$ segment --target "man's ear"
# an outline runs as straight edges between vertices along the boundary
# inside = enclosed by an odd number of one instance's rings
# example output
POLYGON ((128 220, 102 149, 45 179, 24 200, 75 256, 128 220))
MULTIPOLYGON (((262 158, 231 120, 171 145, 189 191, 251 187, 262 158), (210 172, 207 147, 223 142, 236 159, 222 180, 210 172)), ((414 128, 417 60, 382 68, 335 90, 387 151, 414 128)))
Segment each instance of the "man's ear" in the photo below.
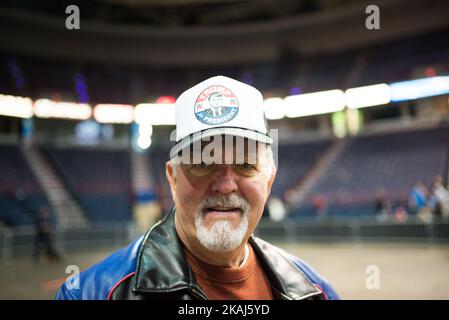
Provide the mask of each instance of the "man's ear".
POLYGON ((171 191, 173 201, 175 204, 176 186, 176 176, 174 172, 175 169, 170 162, 171 161, 167 161, 166 164, 166 175, 171 191))

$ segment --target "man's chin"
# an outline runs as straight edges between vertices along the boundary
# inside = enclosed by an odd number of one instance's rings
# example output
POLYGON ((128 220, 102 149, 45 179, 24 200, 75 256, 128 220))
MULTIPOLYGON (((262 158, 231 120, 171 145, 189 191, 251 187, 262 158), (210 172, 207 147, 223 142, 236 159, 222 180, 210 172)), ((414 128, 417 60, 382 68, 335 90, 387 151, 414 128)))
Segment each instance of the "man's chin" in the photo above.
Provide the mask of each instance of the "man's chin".
POLYGON ((248 227, 247 219, 239 219, 242 220, 234 225, 226 219, 218 219, 217 221, 206 224, 205 220, 199 221, 196 222, 197 232, 197 237, 202 246, 211 251, 216 252, 222 252, 231 251, 237 248, 245 238, 248 227))

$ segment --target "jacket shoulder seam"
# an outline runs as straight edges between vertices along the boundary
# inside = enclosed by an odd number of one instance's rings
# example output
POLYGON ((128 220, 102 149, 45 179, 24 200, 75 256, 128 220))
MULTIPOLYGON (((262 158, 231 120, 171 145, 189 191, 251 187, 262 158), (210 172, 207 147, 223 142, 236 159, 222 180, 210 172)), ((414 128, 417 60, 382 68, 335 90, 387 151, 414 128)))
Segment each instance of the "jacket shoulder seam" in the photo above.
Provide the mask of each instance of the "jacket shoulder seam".
POLYGON ((111 300, 113 294, 116 289, 126 280, 131 277, 135 275, 136 272, 134 271, 130 273, 121 278, 120 280, 115 283, 111 289, 110 289, 108 294, 106 300, 111 300))

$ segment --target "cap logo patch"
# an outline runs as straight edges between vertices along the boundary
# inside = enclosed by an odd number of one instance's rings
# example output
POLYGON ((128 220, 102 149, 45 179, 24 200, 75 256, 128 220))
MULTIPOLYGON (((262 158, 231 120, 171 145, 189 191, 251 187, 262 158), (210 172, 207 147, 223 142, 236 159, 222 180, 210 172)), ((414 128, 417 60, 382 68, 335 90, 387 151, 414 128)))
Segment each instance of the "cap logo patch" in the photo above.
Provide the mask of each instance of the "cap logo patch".
POLYGON ((196 118, 202 123, 210 125, 220 125, 234 119, 239 110, 239 104, 236 95, 226 87, 218 85, 214 85, 209 87, 202 91, 196 100, 194 110, 196 118))

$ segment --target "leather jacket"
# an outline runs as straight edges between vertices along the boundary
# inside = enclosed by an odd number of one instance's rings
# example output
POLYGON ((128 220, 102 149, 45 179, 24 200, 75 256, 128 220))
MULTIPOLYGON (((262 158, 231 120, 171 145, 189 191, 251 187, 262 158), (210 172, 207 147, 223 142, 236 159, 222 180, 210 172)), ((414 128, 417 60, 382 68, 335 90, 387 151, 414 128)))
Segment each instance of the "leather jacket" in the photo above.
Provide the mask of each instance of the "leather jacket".
MULTIPOLYGON (((133 242, 127 247, 116 252, 101 262, 67 281, 63 284, 56 295, 56 299, 66 299, 71 300, 86 299, 90 300, 99 299, 129 299, 136 300, 157 299, 190 300, 198 299, 203 300, 208 298, 196 281, 193 273, 184 256, 183 245, 178 236, 174 224, 174 216, 175 212, 173 208, 164 218, 142 237, 133 242)), ((249 240, 270 282, 274 299, 291 300, 316 299, 339 299, 337 295, 330 285, 309 266, 299 259, 272 245, 252 235, 249 240)))

